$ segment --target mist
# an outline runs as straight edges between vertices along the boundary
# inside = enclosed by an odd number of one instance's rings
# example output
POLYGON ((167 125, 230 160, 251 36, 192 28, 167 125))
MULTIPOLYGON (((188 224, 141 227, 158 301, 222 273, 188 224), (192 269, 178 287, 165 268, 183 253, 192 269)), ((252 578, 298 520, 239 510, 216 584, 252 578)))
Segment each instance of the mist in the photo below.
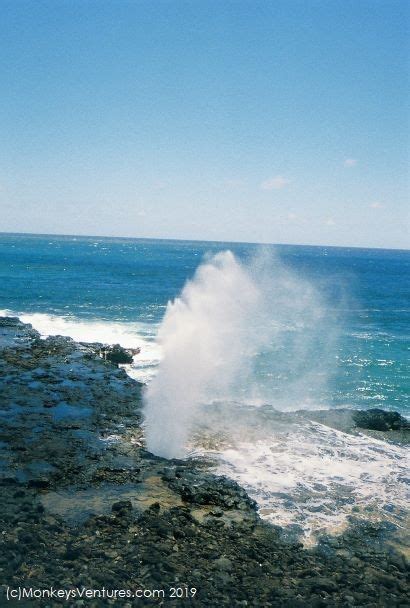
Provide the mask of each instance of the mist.
POLYGON ((259 404, 269 403, 278 409, 296 409, 314 404, 326 385, 329 368, 329 351, 334 344, 335 328, 322 296, 313 284, 284 266, 278 257, 261 250, 257 256, 246 262, 239 261, 231 251, 223 251, 204 261, 198 268, 193 278, 186 283, 179 297, 169 303, 158 336, 163 355, 157 374, 148 386, 144 395, 145 409, 146 444, 149 451, 166 458, 182 458, 186 455, 188 442, 192 433, 206 419, 207 405, 219 401, 259 404))

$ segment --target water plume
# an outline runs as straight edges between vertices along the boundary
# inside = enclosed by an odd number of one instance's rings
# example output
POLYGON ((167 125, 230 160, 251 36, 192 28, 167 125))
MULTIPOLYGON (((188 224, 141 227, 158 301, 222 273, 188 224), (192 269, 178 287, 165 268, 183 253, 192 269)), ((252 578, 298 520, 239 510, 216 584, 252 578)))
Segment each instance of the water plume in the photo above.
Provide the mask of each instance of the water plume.
POLYGON ((233 400, 261 402, 295 402, 300 407, 311 385, 312 357, 315 352, 315 384, 326 375, 318 372, 318 326, 324 332, 325 311, 319 295, 312 285, 283 266, 278 259, 264 251, 246 263, 240 261, 229 251, 222 251, 200 265, 192 279, 186 283, 179 297, 168 305, 158 336, 163 352, 157 375, 148 386, 145 395, 145 419, 147 448, 155 454, 166 457, 184 457, 188 440, 192 432, 206 414, 206 404, 220 400, 233 400))

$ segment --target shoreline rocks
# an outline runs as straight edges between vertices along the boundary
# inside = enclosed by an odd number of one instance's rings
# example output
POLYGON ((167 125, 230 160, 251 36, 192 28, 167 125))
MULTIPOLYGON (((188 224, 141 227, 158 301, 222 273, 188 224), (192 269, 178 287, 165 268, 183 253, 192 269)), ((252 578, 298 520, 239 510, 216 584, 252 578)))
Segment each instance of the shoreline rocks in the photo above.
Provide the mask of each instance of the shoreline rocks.
MULTIPOLYGON (((305 550, 299 542, 285 542, 281 529, 259 520, 254 503, 242 488, 228 479, 212 475, 202 461, 168 461, 148 453, 143 446, 141 399, 142 386, 120 369, 99 358, 98 345, 78 344, 69 338, 57 337, 42 339, 32 328, 13 318, 0 320, 0 530, 0 597, 6 585, 25 588, 164 589, 164 599, 139 599, 137 605, 276 608, 286 607, 405 606, 407 565, 403 555, 385 541, 390 532, 385 525, 352 520, 350 527, 337 537, 323 538, 315 548, 305 550), (197 593, 182 600, 171 597, 171 587, 196 588, 197 593)), ((91 607, 134 604, 99 598, 86 602, 91 607)), ((64 600, 55 599, 31 604, 42 606, 68 605, 64 600)), ((78 597, 69 606, 85 605, 78 597)))
POLYGON ((363 433, 372 437, 398 444, 406 445, 410 443, 410 425, 409 421, 397 412, 388 411, 377 408, 373 408, 368 410, 357 410, 342 408, 325 410, 300 410, 294 413, 303 418, 314 421, 347 433, 363 433))
MULTIPOLYGON (((118 344, 115 345, 104 347, 100 350, 100 354, 103 359, 107 360, 116 365, 123 364, 131 364, 133 361, 133 357, 131 353, 126 349, 125 349, 118 344)), ((134 354, 137 351, 133 350, 134 354)))
POLYGON ((352 417, 357 427, 365 429, 380 431, 387 431, 410 430, 410 423, 401 415, 397 412, 387 411, 378 408, 375 408, 364 411, 358 411, 353 413, 352 417))

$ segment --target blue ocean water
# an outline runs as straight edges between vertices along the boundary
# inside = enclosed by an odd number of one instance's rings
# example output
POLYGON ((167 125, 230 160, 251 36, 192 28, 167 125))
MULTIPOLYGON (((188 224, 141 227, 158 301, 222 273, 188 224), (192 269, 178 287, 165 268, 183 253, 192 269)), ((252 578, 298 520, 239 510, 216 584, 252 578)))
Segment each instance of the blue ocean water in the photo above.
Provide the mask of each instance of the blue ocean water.
MULTIPOLYGON (((136 362, 136 375, 145 380, 155 369, 159 357, 155 336, 168 302, 178 296, 187 279, 191 278, 204 256, 229 249, 241 260, 249 260, 260 247, 252 244, 126 239, 116 238, 0 234, 0 314, 18 314, 44 334, 62 333, 84 340, 122 343, 126 346, 142 345, 141 361, 136 362)), ((357 408, 376 407, 409 412, 408 334, 410 311, 410 251, 277 245, 267 246, 294 274, 312 283, 320 291, 336 330, 330 339, 328 326, 318 327, 306 358, 310 365, 311 389, 307 387, 306 403, 293 403, 294 407, 323 407, 346 406, 357 408), (326 368, 326 383, 316 383, 313 376, 323 374, 326 368), (329 341, 329 348, 322 347, 329 341)), ((260 358, 256 372, 272 392, 272 400, 285 393, 288 379, 301 370, 293 369, 284 347, 260 358)))

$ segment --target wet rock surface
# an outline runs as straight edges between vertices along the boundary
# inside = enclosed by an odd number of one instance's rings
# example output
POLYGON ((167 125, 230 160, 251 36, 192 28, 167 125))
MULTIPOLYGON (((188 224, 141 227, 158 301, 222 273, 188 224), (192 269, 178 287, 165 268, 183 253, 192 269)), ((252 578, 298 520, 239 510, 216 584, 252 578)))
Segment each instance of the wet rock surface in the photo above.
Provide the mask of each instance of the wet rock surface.
POLYGON ((132 363, 133 359, 132 355, 125 349, 118 344, 109 347, 105 347, 102 351, 105 359, 112 363, 119 364, 128 364, 132 363))
POLYGON ((341 408, 332 410, 302 411, 297 411, 298 416, 321 423, 345 432, 354 433, 360 432, 373 437, 402 444, 410 444, 410 423, 400 413, 392 411, 386 411, 378 408, 374 408, 367 410, 354 410, 341 408))
POLYGON ((376 408, 375 408, 364 411, 353 412, 353 420, 359 428, 382 431, 399 430, 409 430, 410 426, 407 420, 397 412, 389 412, 376 408))
POLYGON ((131 606, 138 605, 236 607, 407 606, 407 564, 403 554, 388 542, 390 531, 388 524, 355 521, 339 536, 322 538, 317 547, 307 550, 298 542, 287 542, 281 529, 260 521, 254 504, 241 487, 230 480, 210 474, 204 461, 166 461, 145 451, 141 428, 141 385, 129 378, 123 370, 98 356, 98 345, 78 344, 63 336, 42 340, 37 332, 17 319, 0 319, 0 583, 0 605, 6 605, 3 586, 32 588, 87 589, 164 589, 163 599, 73 599, 31 600, 26 606, 131 606), (196 597, 171 598, 171 587, 197 589, 196 597))

